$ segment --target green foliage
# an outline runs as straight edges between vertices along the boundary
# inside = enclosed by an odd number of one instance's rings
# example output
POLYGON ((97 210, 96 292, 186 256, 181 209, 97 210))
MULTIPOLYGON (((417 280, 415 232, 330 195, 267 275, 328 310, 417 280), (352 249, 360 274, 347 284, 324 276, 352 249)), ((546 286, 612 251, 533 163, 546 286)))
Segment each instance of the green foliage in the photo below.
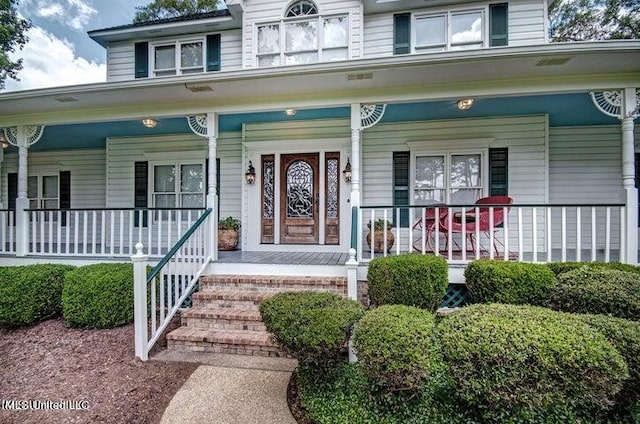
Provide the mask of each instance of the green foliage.
POLYGON ((557 310, 568 312, 600 314, 609 314, 620 318, 637 319, 640 315, 640 275, 622 271, 584 267, 561 274, 558 278, 559 284, 552 292, 549 302, 550 307, 557 310))
POLYGON ((546 264, 554 273, 557 276, 566 272, 581 268, 586 266, 587 267, 597 269, 611 269, 635 273, 640 274, 640 267, 628 264, 617 262, 554 262, 546 264))
POLYGON ((343 347, 348 339, 350 328, 364 313, 362 306, 356 301, 345 299, 334 293, 322 292, 283 292, 275 295, 263 301, 259 307, 261 315, 267 329, 273 336, 276 342, 288 353, 302 362, 321 369, 326 369, 339 359, 343 347))
POLYGON ((139 23, 152 21, 169 18, 179 17, 197 14, 201 13, 214 12, 218 9, 218 0, 155 0, 145 6, 140 6, 136 7, 136 14, 132 23, 139 23))
POLYGON ((439 355, 431 337, 435 322, 433 314, 427 310, 401 305, 385 305, 378 308, 368 311, 355 327, 353 342, 363 369, 369 380, 383 392, 392 393, 399 393, 410 398, 420 396, 425 381, 429 379, 437 365, 439 355))
POLYGON ((73 266, 45 264, 41 265, 34 265, 14 267, 0 267, 0 325, 13 326, 28 325, 57 316, 61 313, 61 297, 65 273, 73 269, 73 266))
POLYGON ((394 304, 401 304, 409 306, 413 306, 435 311, 441 303, 448 284, 448 266, 446 261, 440 257, 425 255, 412 254, 374 258, 370 263, 367 276, 370 298, 373 305, 394 304))
POLYGON ((231 216, 226 217, 226 218, 219 220, 218 225, 218 229, 227 230, 232 229, 237 231, 240 227, 241 226, 240 221, 240 220, 235 218, 231 216))
POLYGON ((17 73, 23 68, 22 59, 14 60, 9 56, 18 49, 21 50, 28 41, 26 33, 32 24, 18 15, 16 7, 18 3, 17 0, 0 0, 0 90, 5 87, 6 78, 11 78, 18 81, 17 73))
MULTIPOLYGON (((386 228, 390 229, 394 228, 393 224, 390 221, 382 219, 376 219, 374 222, 374 230, 384 230, 385 228, 385 222, 386 222, 386 228)), ((368 221, 367 226, 370 230, 371 226, 371 220, 368 221)))
MULTIPOLYGON (((622 389, 616 399, 616 412, 628 413, 632 408, 640 402, 640 322, 611 317, 604 315, 597 315, 586 314, 582 315, 576 315, 579 319, 601 332, 611 344, 615 347, 625 360, 629 371, 629 378, 625 381, 622 389)), ((622 422, 623 417, 618 416, 619 422, 622 422)))
POLYGON ((516 304, 545 305, 551 290, 557 283, 554 274, 546 265, 494 260, 478 260, 469 264, 466 268, 464 274, 467 287, 471 301, 475 303, 505 303, 516 304))
POLYGON ((133 322, 134 314, 133 269, 132 264, 120 263, 102 263, 78 268, 66 274, 62 298, 63 314, 69 326, 74 327, 97 328, 110 328, 133 322))
POLYGON ((620 354, 599 331, 581 323, 572 316, 537 307, 493 304, 466 307, 441 320, 437 332, 444 359, 448 366, 459 396, 484 420, 490 422, 577 422, 576 414, 587 417, 605 410, 612 405, 628 374, 627 366, 620 354))
POLYGON ((636 0, 550 0, 549 5, 550 28, 552 40, 559 42, 616 39, 640 39, 640 3, 636 0))

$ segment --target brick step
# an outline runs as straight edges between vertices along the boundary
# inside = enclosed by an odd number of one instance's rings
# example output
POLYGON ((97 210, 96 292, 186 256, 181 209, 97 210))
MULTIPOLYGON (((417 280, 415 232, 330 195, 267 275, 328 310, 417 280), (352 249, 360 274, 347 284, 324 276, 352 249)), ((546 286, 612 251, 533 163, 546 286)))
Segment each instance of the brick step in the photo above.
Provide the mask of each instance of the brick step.
POLYGON ((238 330, 265 331, 266 329, 262 322, 260 313, 256 310, 247 310, 231 308, 201 308, 194 307, 181 314, 182 325, 191 328, 210 328, 215 329, 238 330))
POLYGON ((179 351, 194 351, 246 355, 263 356, 267 357, 272 356, 278 357, 286 355, 278 349, 276 345, 272 342, 271 337, 266 331, 250 331, 226 330, 199 328, 180 327, 167 334, 167 338, 168 350, 179 351))
POLYGON ((220 308, 231 309, 252 310, 257 311, 260 303, 265 299, 275 294, 277 292, 239 291, 229 291, 221 290, 217 291, 210 290, 197 292, 193 296, 193 306, 197 308, 220 308))
POLYGON ((223 290, 248 291, 272 291, 276 292, 285 291, 303 291, 307 290, 316 291, 332 291, 342 294, 346 294, 347 279, 344 277, 316 277, 294 276, 267 276, 245 275, 228 275, 212 275, 201 277, 200 282, 200 290, 205 291, 212 290, 216 291, 223 290))

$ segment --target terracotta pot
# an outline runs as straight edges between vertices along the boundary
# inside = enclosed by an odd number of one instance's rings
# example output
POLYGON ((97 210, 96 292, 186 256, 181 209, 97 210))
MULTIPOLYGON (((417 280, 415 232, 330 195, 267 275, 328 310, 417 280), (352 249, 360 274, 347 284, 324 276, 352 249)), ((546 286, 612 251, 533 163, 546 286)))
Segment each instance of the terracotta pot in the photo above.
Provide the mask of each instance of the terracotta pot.
POLYGON ((238 234, 237 230, 231 229, 218 229, 218 249, 225 251, 231 251, 237 249, 238 239, 238 234))
MULTIPOLYGON (((383 253, 384 235, 384 230, 382 229, 375 230, 374 239, 375 243, 374 252, 377 253, 383 253)), ((387 231, 387 240, 386 249, 387 253, 390 251, 395 241, 394 233, 389 229, 387 231)), ((370 230, 366 237, 366 241, 371 249, 371 232, 370 230)))

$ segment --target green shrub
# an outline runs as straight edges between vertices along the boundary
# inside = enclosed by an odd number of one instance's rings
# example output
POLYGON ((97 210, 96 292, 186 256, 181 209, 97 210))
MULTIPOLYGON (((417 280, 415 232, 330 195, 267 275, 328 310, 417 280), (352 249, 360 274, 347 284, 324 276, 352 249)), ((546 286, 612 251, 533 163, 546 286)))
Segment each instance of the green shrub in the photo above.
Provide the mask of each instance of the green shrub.
POLYGON ((261 315, 267 329, 273 336, 275 340, 287 353, 305 363, 320 368, 325 368, 338 359, 347 340, 351 326, 364 315, 363 307, 356 301, 345 299, 334 293, 322 292, 283 292, 275 295, 263 301, 259 307, 261 315))
POLYGON ((66 274, 62 298, 63 314, 69 326, 74 327, 97 328, 110 328, 133 322, 134 314, 133 269, 132 264, 120 263, 102 263, 78 268, 66 274))
POLYGON ((628 319, 638 319, 640 315, 640 275, 633 273, 615 270, 582 267, 562 274, 558 277, 559 283, 553 290, 548 304, 554 309, 569 312, 599 314, 607 314, 628 319))
POLYGON ((367 278, 368 282, 369 296, 373 305, 394 304, 400 304, 422 308, 434 311, 440 306, 448 284, 448 266, 444 258, 427 255, 411 254, 376 258, 370 262, 367 278))
POLYGON ((355 327, 353 340, 356 351, 363 370, 371 382, 383 391, 404 393, 411 397, 420 393, 425 381, 429 378, 437 366, 439 355, 431 337, 435 322, 433 314, 427 310, 401 305, 385 305, 368 311, 355 327))
POLYGON ((21 326, 31 324, 60 315, 61 310, 61 298, 65 273, 73 269, 74 266, 43 264, 14 267, 0 267, 0 325, 11 326, 21 326))
POLYGON ((579 319, 601 332, 610 343, 615 347, 625 360, 629 371, 629 378, 625 381, 622 389, 617 398, 617 403, 620 408, 627 411, 640 401, 640 322, 628 320, 602 315, 582 314, 584 315, 576 315, 579 319))
POLYGON ((469 264, 466 268, 464 274, 470 298, 473 303, 496 303, 525 304, 542 306, 546 304, 551 288, 557 284, 554 274, 546 265, 494 260, 478 260, 469 264))
POLYGON ((437 332, 444 357, 456 386, 458 395, 485 420, 496 422, 528 422, 534 417, 539 422, 575 422, 554 419, 571 416, 572 411, 588 415, 592 412, 603 411, 612 405, 628 374, 628 369, 622 357, 600 332, 578 321, 574 316, 536 307, 493 304, 466 307, 441 320, 437 332), (523 417, 515 421, 512 417, 523 417))
POLYGON ((566 272, 572 271, 586 266, 590 268, 605 269, 612 269, 640 274, 640 267, 628 264, 617 262, 554 262, 546 264, 554 273, 557 276, 566 272))

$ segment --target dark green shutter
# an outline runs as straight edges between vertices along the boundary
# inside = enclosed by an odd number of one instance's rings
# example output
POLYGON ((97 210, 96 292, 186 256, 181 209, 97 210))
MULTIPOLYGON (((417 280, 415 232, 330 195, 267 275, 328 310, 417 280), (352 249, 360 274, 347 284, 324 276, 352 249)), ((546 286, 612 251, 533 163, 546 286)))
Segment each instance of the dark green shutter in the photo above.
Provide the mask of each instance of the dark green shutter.
POLYGON ((504 196, 508 195, 508 148, 491 148, 489 151, 489 179, 490 183, 489 190, 490 195, 504 196))
MULTIPOLYGON (((60 209, 71 209, 71 175, 70 171, 61 171, 59 174, 59 187, 60 191, 59 206, 60 209)), ((62 211, 61 214, 61 225, 64 226, 66 225, 66 212, 62 211)))
POLYGON ((394 54, 406 54, 410 53, 410 38, 411 40, 410 26, 411 14, 407 13, 402 14, 394 14, 394 54))
POLYGON ((147 78, 149 75, 149 47, 147 42, 141 42, 139 43, 135 43, 135 78, 147 78))
MULTIPOLYGON (((409 152, 393 152, 393 204, 397 206, 400 205, 409 205, 409 161, 410 157, 409 152)), ((402 209, 400 212, 400 227, 407 227, 409 223, 409 209, 402 209)), ((394 211, 394 225, 398 226, 396 220, 396 216, 394 211)))
POLYGON ((206 41, 206 72, 215 71, 220 71, 221 67, 221 38, 220 34, 213 34, 207 36, 206 41))
POLYGON ((508 3, 501 3, 499 4, 492 4, 489 6, 490 46, 504 46, 508 45, 508 3))
POLYGON ((12 210, 16 210, 16 201, 18 193, 18 173, 10 173, 7 175, 8 203, 8 209, 12 210))
MULTIPOLYGON (((144 161, 145 162, 135 162, 134 169, 134 208, 141 208, 146 209, 148 206, 148 162, 144 161)), ((143 218, 142 224, 145 228, 148 224, 148 219, 147 210, 142 214, 143 218)), ((134 224, 137 228, 139 225, 139 213, 136 211, 134 215, 134 224)))

